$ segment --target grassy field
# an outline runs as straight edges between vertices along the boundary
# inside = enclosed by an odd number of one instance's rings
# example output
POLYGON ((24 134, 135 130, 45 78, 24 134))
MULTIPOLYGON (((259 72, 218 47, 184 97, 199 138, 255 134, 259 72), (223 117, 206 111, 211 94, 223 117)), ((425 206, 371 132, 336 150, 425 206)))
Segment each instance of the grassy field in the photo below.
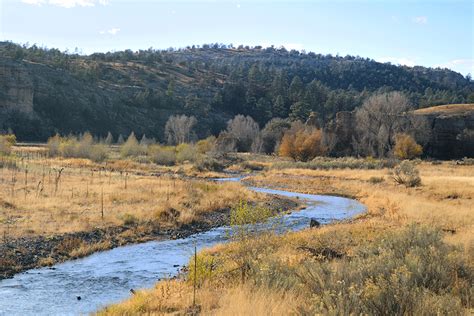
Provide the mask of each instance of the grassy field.
POLYGON ((368 211, 353 220, 278 236, 266 234, 205 250, 198 254, 197 283, 197 306, 192 306, 193 288, 193 260, 190 261, 190 273, 177 280, 162 281, 152 289, 140 291, 127 301, 107 307, 99 315, 170 314, 181 314, 197 312, 214 315, 363 314, 457 315, 472 312, 474 271, 474 167, 470 165, 458 165, 451 162, 436 163, 424 162, 418 163, 422 184, 416 187, 406 187, 393 182, 391 168, 359 169, 337 168, 344 165, 341 160, 333 162, 333 169, 319 169, 292 168, 292 163, 285 162, 285 167, 278 162, 255 159, 247 164, 266 164, 267 170, 245 180, 259 185, 301 192, 352 196, 367 205, 368 211))

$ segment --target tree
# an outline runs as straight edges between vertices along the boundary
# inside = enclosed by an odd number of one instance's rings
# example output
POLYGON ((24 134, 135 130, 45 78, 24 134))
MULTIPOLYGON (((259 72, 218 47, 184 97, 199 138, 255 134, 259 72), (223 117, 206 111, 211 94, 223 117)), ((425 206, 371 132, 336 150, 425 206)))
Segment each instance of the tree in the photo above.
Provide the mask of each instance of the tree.
POLYGON ((113 142, 114 141, 113 136, 109 131, 107 135, 107 136, 104 141, 105 144, 107 145, 111 145, 113 142))
POLYGON ((290 113, 289 115, 290 119, 297 121, 298 120, 305 121, 308 117, 311 111, 310 106, 307 102, 303 101, 299 101, 291 105, 290 109, 290 113))
POLYGON ((254 140, 258 136, 259 132, 259 126, 250 116, 236 115, 235 118, 228 121, 227 128, 228 135, 234 138, 236 142, 236 149, 241 152, 247 152, 251 150, 251 146, 254 140))
POLYGON ((165 136, 169 145, 177 145, 183 143, 187 143, 192 141, 196 138, 193 129, 197 123, 197 119, 193 116, 189 117, 185 115, 172 115, 168 120, 165 126, 165 136))
POLYGON ((410 130, 413 126, 411 116, 408 112, 412 109, 408 99, 405 95, 399 92, 389 92, 391 93, 376 94, 367 99, 363 104, 356 112, 356 136, 354 142, 357 154, 361 154, 367 156, 386 156, 393 148, 395 141, 395 137, 398 133, 402 133, 410 130))
POLYGON ((394 155, 398 158, 403 160, 406 159, 413 159, 419 157, 423 152, 422 146, 416 143, 416 142, 410 135, 406 134, 396 134, 395 140, 394 155))
POLYGON ((273 117, 285 118, 287 116, 288 112, 286 106, 285 101, 282 95, 278 95, 274 101, 272 109, 273 117))
POLYGON ((136 137, 134 132, 132 131, 127 140, 121 147, 120 151, 122 156, 124 157, 135 156, 139 156, 139 155, 144 153, 145 151, 143 147, 139 143, 136 137))
POLYGON ((300 101, 302 98, 304 91, 304 86, 302 81, 300 77, 299 76, 295 76, 292 81, 289 88, 289 96, 290 100, 294 103, 300 101))
POLYGON ((274 152, 279 144, 286 130, 288 130, 291 126, 290 121, 279 118, 274 118, 267 123, 261 132, 262 144, 262 152, 269 154, 274 152))

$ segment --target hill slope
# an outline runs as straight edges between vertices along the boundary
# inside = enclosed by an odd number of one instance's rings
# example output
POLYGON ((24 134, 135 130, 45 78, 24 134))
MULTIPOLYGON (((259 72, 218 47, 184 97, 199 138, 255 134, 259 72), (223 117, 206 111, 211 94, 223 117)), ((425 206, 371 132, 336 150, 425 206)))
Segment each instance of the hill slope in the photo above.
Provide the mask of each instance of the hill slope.
POLYGON ((351 110, 360 105, 367 96, 378 90, 403 90, 418 108, 430 105, 467 102, 474 97, 474 84, 459 74, 446 69, 396 66, 358 57, 349 56, 343 57, 302 53, 272 48, 229 47, 220 45, 206 45, 178 50, 157 51, 152 49, 135 52, 129 51, 83 56, 63 53, 55 49, 48 50, 33 46, 28 48, 6 42, 0 44, 0 130, 12 129, 21 140, 43 140, 55 133, 79 133, 88 130, 94 134, 104 135, 110 130, 115 136, 133 131, 162 139, 164 124, 170 115, 180 113, 196 116, 199 120, 198 133, 201 137, 221 130, 229 118, 238 113, 251 115, 262 125, 273 117, 288 117, 305 119, 311 110, 317 112, 324 121, 331 119, 337 112, 351 110))

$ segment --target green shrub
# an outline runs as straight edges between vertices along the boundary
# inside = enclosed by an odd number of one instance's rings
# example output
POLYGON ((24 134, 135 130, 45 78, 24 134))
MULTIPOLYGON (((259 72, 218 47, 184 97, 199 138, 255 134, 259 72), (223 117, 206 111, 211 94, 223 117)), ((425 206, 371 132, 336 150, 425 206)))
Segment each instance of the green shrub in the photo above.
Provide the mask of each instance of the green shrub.
POLYGON ((87 132, 79 139, 73 136, 63 137, 56 135, 48 139, 47 148, 50 156, 60 156, 68 158, 86 158, 98 162, 104 161, 108 156, 108 150, 106 146, 102 144, 96 144, 91 134, 87 132))
POLYGON ((165 146, 153 145, 155 146, 150 146, 148 149, 148 154, 152 162, 156 163, 157 164, 171 166, 169 165, 174 165, 176 162, 176 153, 174 147, 169 146, 165 146))
POLYGON ((186 161, 193 162, 197 159, 198 155, 196 147, 191 144, 183 143, 176 146, 176 160, 180 163, 182 163, 186 161))
POLYGON ((16 143, 16 139, 15 135, 0 135, 0 154, 7 155, 9 155, 11 152, 11 147, 16 143))
POLYGON ((231 209, 230 218, 230 222, 232 229, 232 237, 237 240, 242 240, 255 237, 256 233, 257 234, 261 232, 255 224, 262 222, 275 215, 275 211, 265 207, 261 206, 254 206, 250 205, 246 202, 242 200, 231 209))
POLYGON ((139 143, 134 133, 132 132, 129 136, 126 142, 121 145, 120 152, 122 157, 136 157, 145 153, 146 153, 146 147, 139 144, 139 143))
POLYGON ((96 144, 92 146, 88 154, 88 158, 96 162, 101 162, 107 159, 108 155, 108 150, 106 146, 101 144, 96 144))
POLYGON ((335 158, 318 157, 308 162, 294 162, 292 161, 276 163, 271 167, 277 169, 295 168, 308 169, 319 170, 342 169, 367 169, 369 170, 374 169, 393 168, 397 163, 393 160, 387 160, 368 158, 365 159, 349 157, 335 158))
POLYGON ((350 258, 345 257, 329 260, 316 260, 309 258, 301 264, 293 267, 277 262, 265 262, 265 269, 249 269, 254 273, 251 277, 258 285, 273 288, 300 291, 304 296, 310 297, 311 307, 302 314, 381 315, 463 315, 472 298, 471 286, 474 275, 468 261, 460 250, 443 242, 441 232, 436 229, 413 225, 400 231, 388 233, 374 241, 362 244, 352 253, 350 258))
POLYGON ((413 187, 421 185, 421 179, 419 175, 419 172, 414 163, 407 160, 404 160, 397 166, 393 170, 393 178, 398 184, 402 184, 408 187, 413 187))
POLYGON ((54 136, 49 138, 47 144, 48 151, 49 155, 53 157, 56 156, 60 155, 60 150, 61 138, 59 134, 57 134, 54 136))

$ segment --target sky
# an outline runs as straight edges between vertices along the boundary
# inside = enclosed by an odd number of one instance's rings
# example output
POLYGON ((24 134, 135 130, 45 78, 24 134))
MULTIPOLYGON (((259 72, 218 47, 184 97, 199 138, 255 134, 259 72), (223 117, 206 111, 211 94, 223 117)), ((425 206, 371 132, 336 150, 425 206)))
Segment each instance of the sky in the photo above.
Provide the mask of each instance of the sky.
POLYGON ((162 49, 173 47, 177 48, 208 43, 238 44, 268 46, 272 45, 324 54, 354 55, 397 64, 449 68, 465 75, 474 73, 474 1, 441 0, 423 1, 407 0, 391 1, 350 0, 343 1, 303 0, 299 1, 281 0, 173 0, 137 0, 0 0, 0 39, 22 44, 34 44, 73 52, 77 47, 82 54, 130 49, 135 50, 151 48, 162 49))

